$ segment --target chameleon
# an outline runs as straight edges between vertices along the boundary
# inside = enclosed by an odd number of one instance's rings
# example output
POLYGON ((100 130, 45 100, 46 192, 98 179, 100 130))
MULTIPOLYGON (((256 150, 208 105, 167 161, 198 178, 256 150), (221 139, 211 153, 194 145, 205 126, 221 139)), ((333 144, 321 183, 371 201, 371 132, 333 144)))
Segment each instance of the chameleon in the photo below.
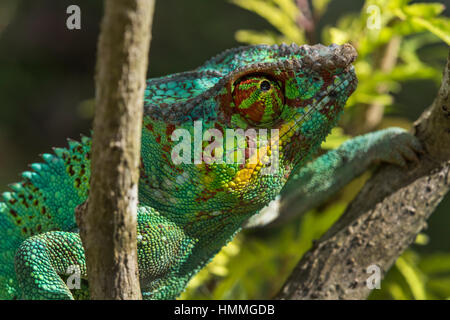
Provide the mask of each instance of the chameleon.
MULTIPOLYGON (((353 64, 358 52, 349 44, 324 46, 320 45, 283 45, 256 45, 230 49, 212 58, 194 70, 147 80, 144 101, 137 217, 137 241, 139 278, 143 299, 176 299, 185 288, 189 280, 202 268, 241 230, 244 223, 280 195, 286 194, 286 188, 301 190, 301 203, 320 204, 345 182, 349 181, 375 163, 383 161, 402 165, 417 158, 422 146, 414 136, 399 128, 390 128, 366 134, 347 141, 338 148, 314 159, 315 153, 337 122, 349 97, 356 90, 357 80, 353 64), (226 140, 227 149, 218 147, 226 140), (253 132, 260 133, 254 140, 253 132)), ((30 170, 23 172, 21 182, 10 185, 10 191, 3 193, 0 204, 0 299, 88 299, 89 286, 84 251, 75 217, 75 209, 87 200, 89 191, 91 138, 82 135, 80 141, 69 140, 66 148, 54 148, 52 153, 42 154, 42 163, 33 163, 30 170), (82 284, 75 288, 69 285, 69 276, 77 271, 82 284)))

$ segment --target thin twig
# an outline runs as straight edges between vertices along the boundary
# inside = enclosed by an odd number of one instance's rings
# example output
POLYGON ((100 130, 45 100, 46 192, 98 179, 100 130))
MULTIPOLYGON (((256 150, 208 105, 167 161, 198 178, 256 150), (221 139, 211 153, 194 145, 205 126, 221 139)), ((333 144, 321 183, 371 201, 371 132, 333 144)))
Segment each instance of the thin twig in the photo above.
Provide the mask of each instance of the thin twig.
POLYGON ((300 14, 297 19, 297 23, 299 27, 305 31, 305 35, 309 44, 316 44, 316 34, 315 36, 316 28, 316 23, 308 0, 296 0, 297 5, 301 13, 300 14))

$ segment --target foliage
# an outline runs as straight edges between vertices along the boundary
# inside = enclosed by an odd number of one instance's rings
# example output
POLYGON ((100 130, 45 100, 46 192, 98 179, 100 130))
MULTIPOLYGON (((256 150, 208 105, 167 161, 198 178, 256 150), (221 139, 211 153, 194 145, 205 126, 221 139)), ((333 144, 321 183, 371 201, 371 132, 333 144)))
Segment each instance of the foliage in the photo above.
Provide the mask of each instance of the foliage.
MULTIPOLYGON (((429 63, 422 61, 418 52, 424 47, 444 42, 450 46, 450 19, 440 15, 445 7, 439 3, 412 3, 408 0, 367 0, 359 14, 348 14, 340 18, 334 26, 325 26, 319 42, 326 44, 351 42, 357 49, 359 54, 355 67, 359 82, 358 88, 346 104, 348 108, 376 103, 391 110, 394 102, 393 93, 398 92, 405 81, 427 79, 439 84, 441 76, 441 67, 430 63, 440 57, 436 55, 428 59, 429 63), (399 43, 390 54, 396 56, 391 67, 387 68, 379 62, 391 41, 399 43)), ((340 196, 321 210, 309 212, 293 223, 277 229, 242 233, 219 253, 208 266, 192 280, 182 298, 189 299, 267 299, 275 295, 303 254, 310 248, 313 241, 321 236, 337 219, 368 176, 367 174, 347 187, 340 196)), ((373 290, 370 299, 450 299, 450 253, 420 255, 409 249, 396 262, 381 284, 381 290, 373 290)), ((268 21, 275 29, 268 31, 241 30, 236 33, 236 39, 242 43, 256 44, 305 43, 305 31, 299 26, 298 19, 301 14, 294 0, 229 0, 234 4, 251 11, 268 21)), ((336 128, 321 147, 328 149, 334 148, 347 139, 342 128, 336 128)), ((316 22, 325 14, 330 0, 312 0, 313 15, 316 22)), ((427 236, 422 233, 415 242, 419 245, 426 245, 427 236)))
POLYGON ((421 300, 428 299, 450 299, 450 254, 446 253, 437 253, 425 255, 420 255, 411 250, 407 250, 402 256, 398 258, 394 266, 386 276, 381 285, 381 290, 374 290, 369 298, 374 299, 394 299, 398 300, 411 299, 417 299, 421 300))
MULTIPOLYGON (((438 83, 441 75, 441 70, 423 63, 419 58, 417 52, 424 45, 443 41, 450 45, 450 20, 439 15, 444 9, 444 4, 436 3, 424 3, 408 4, 409 0, 367 0, 360 14, 349 14, 341 18, 335 26, 325 27, 322 33, 321 43, 325 44, 350 42, 357 48, 359 56, 355 66, 359 81, 359 87, 349 100, 347 106, 349 107, 359 104, 365 104, 377 102, 385 106, 392 104, 393 100, 389 93, 380 93, 378 89, 381 83, 391 91, 397 91, 400 87, 400 82, 415 79, 432 79, 438 83), (402 37, 402 43, 399 49, 398 55, 401 59, 393 69, 388 71, 382 70, 376 62, 377 56, 384 46, 396 37, 402 37)), ((236 39, 242 42, 254 44, 260 43, 271 44, 286 42, 305 43, 305 34, 297 25, 298 10, 292 0, 230 0, 243 8, 254 11, 274 26, 276 30, 280 32, 243 30, 237 32, 236 39)), ((324 12, 324 8, 329 1, 315 0, 313 6, 319 8, 315 15, 317 20, 324 12)))

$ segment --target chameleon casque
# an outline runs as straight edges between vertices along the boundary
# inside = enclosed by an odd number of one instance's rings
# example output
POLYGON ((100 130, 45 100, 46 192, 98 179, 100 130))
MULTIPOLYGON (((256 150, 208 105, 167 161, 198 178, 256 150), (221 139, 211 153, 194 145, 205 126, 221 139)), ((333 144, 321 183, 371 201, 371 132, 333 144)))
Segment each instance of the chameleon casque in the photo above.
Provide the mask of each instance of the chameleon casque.
MULTIPOLYGON (((138 261, 143 297, 147 299, 174 299, 182 292, 190 278, 204 266, 238 232, 245 221, 263 208, 280 193, 287 182, 303 190, 304 201, 318 204, 344 180, 349 181, 375 162, 384 161, 400 164, 415 158, 421 146, 413 136, 398 128, 392 128, 357 137, 313 161, 312 156, 336 123, 348 98, 356 88, 357 81, 352 63, 356 58, 356 50, 350 45, 284 45, 278 46, 257 45, 228 50, 210 60, 195 70, 148 80, 145 96, 139 190, 138 219, 138 261), (174 163, 172 156, 174 146, 180 142, 171 139, 175 129, 185 129, 194 136, 194 121, 200 121, 203 130, 214 129, 227 136, 227 129, 278 129, 279 134, 275 146, 258 144, 252 152, 245 152, 244 163, 174 163), (269 165, 260 161, 253 163, 249 160, 257 154, 268 156, 278 152, 279 161, 272 174, 262 174, 262 169, 269 165)), ((83 279, 87 278, 84 252, 75 221, 74 209, 87 199, 89 188, 91 139, 83 136, 80 143, 69 139, 69 148, 55 148, 53 154, 42 154, 43 162, 32 164, 30 170, 22 174, 22 182, 10 185, 12 191, 4 193, 0 208, 0 299, 67 299, 86 297, 88 285, 85 279, 80 290, 69 290, 64 279, 70 266, 78 265, 83 279)), ((244 146, 232 143, 236 152, 250 144, 244 139, 244 146)), ((193 141, 184 145, 197 150, 193 141)))

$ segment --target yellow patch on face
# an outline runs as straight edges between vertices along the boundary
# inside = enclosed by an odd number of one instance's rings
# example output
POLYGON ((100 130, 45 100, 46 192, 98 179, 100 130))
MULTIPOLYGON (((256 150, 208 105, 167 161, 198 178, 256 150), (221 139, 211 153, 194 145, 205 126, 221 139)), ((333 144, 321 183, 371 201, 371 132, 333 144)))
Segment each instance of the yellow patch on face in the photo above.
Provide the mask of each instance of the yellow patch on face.
POLYGON ((260 159, 266 158, 269 153, 269 156, 271 152, 270 150, 270 146, 265 146, 257 149, 247 161, 247 162, 243 168, 237 171, 235 176, 233 180, 227 184, 229 191, 237 191, 243 189, 257 177, 257 172, 261 169, 262 165, 260 159))
POLYGON ((295 132, 294 127, 300 124, 294 120, 288 122, 281 125, 278 137, 280 141, 272 141, 270 145, 259 147, 246 162, 245 167, 237 171, 234 178, 224 186, 229 191, 238 191, 243 189, 250 183, 257 178, 259 172, 263 166, 263 163, 268 163, 273 152, 278 150, 280 153, 283 148, 283 145, 287 144, 291 139, 295 132))

